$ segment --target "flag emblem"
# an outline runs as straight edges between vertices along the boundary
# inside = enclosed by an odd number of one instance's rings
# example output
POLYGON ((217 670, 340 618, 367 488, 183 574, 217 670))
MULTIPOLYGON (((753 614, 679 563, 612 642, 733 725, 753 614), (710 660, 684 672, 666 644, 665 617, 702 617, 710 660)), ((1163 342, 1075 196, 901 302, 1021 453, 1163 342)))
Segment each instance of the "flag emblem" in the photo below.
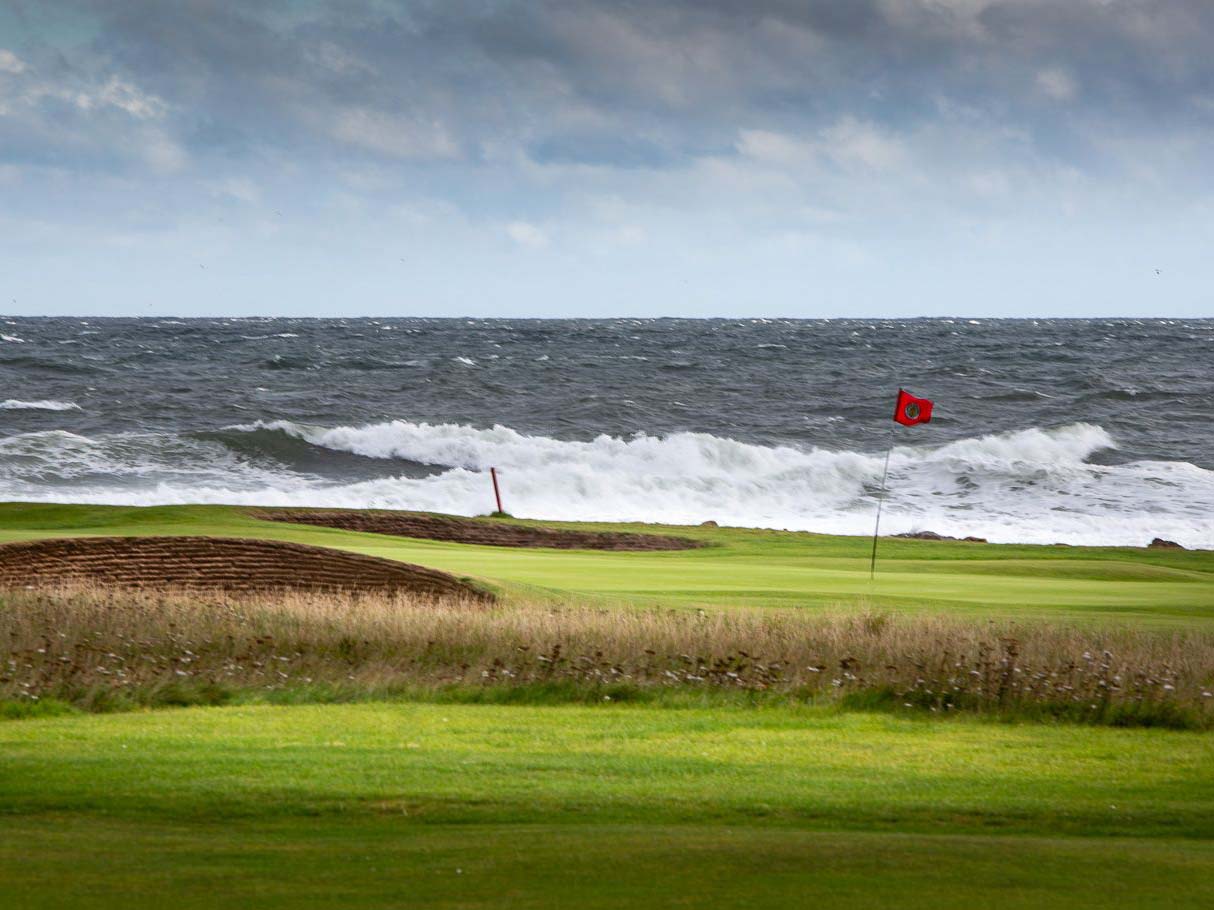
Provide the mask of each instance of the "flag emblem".
POLYGON ((905 426, 910 426, 931 421, 933 402, 928 399, 915 397, 900 388, 893 420, 905 426))

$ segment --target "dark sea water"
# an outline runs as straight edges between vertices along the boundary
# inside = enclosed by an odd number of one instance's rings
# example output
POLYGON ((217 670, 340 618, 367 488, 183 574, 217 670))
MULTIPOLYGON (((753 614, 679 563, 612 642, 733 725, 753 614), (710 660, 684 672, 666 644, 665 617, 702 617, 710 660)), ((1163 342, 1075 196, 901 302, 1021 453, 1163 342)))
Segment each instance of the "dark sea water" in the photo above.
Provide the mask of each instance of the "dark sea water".
POLYGON ((0 499, 121 503, 213 502, 424 509, 476 515, 492 509, 487 467, 501 469, 507 510, 525 517, 720 523, 858 533, 869 533, 897 387, 936 400, 933 423, 895 432, 884 530, 926 530, 1006 541, 1143 544, 1158 535, 1192 546, 1214 547, 1214 320, 762 320, 122 319, 0 318, 0 499))

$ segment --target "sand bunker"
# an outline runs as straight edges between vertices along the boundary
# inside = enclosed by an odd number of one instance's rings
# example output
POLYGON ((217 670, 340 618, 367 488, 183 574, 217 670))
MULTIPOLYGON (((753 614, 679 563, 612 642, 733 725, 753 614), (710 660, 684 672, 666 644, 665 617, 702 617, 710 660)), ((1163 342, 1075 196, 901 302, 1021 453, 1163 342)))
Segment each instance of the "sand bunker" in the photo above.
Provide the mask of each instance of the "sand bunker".
POLYGON ((492 598, 446 573, 410 564, 319 547, 265 540, 182 536, 178 537, 116 537, 53 539, 0 545, 0 585, 42 585, 81 582, 149 589, 158 588, 197 591, 251 592, 276 590, 409 592, 433 596, 492 598))
POLYGON ((704 546, 702 542, 685 538, 652 534, 581 531, 511 525, 497 520, 471 519, 402 512, 323 511, 278 510, 257 513, 256 517, 265 520, 313 525, 355 531, 462 543, 510 547, 644 551, 649 550, 684 550, 704 546))

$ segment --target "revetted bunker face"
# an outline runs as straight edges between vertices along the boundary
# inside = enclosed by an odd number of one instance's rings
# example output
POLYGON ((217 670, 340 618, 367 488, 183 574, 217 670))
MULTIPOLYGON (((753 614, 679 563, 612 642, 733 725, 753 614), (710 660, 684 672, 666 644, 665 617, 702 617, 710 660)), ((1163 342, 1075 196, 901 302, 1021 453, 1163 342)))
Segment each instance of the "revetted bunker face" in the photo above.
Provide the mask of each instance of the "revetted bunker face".
POLYGON ((0 545, 0 586, 37 586, 78 583, 135 588, 237 593, 284 590, 415 593, 428 596, 491 600, 492 596, 444 572, 411 564, 320 547, 256 539, 185 536, 177 537, 118 537, 62 538, 0 545))
POLYGON ((320 526, 362 532, 463 543, 510 547, 634 551, 692 549, 706 545, 700 541, 670 535, 617 532, 599 532, 515 525, 494 520, 472 519, 404 512, 381 512, 328 510, 275 510, 255 513, 255 517, 263 520, 320 526))

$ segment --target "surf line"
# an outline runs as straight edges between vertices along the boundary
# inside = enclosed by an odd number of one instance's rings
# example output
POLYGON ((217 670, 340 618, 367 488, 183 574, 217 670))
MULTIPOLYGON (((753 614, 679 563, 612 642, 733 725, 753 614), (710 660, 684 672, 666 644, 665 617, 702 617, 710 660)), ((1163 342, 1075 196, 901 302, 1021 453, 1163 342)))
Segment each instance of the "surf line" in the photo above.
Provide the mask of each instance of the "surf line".
POLYGON ((932 400, 913 396, 903 389, 899 388, 896 404, 892 419, 894 424, 891 428, 878 495, 870 562, 870 581, 874 579, 880 519, 887 483, 888 468, 896 431, 898 425, 907 426, 930 422, 934 404, 932 400))

